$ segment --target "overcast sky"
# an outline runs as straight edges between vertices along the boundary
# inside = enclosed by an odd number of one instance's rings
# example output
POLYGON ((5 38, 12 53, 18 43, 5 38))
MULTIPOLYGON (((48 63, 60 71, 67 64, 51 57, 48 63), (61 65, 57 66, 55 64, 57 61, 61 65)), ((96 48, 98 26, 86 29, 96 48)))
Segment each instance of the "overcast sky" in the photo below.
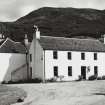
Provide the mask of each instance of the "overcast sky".
POLYGON ((13 21, 27 14, 32 11, 41 7, 49 6, 50 7, 68 7, 83 8, 89 8, 102 9, 100 10, 105 9, 105 0, 0 0, 0 21, 13 21))

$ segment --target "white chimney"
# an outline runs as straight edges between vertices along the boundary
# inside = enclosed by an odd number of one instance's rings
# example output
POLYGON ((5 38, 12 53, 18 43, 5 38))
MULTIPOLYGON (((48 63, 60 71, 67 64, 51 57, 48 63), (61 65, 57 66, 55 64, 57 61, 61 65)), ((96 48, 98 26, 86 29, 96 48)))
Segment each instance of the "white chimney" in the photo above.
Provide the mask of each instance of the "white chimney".
POLYGON ((27 47, 28 44, 28 38, 26 33, 25 36, 24 42, 27 47))
POLYGON ((38 30, 36 30, 36 39, 40 39, 40 31, 38 30))
POLYGON ((0 34, 0 42, 5 38, 3 34, 0 34))
POLYGON ((35 24, 34 27, 36 30, 36 39, 40 39, 40 32, 37 26, 35 24))

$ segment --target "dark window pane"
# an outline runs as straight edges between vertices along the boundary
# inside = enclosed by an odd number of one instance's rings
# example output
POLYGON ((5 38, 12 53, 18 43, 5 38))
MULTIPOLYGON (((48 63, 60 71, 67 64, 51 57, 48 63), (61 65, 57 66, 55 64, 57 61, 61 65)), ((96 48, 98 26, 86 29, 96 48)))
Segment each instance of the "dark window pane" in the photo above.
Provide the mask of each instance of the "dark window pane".
POLYGON ((30 54, 30 63, 32 60, 32 54, 30 54))
POLYGON ((96 66, 94 66, 94 75, 98 76, 98 67, 96 66))
POLYGON ((81 53, 81 60, 85 60, 85 53, 81 53))
POLYGON ((53 58, 56 59, 58 58, 58 54, 57 51, 53 51, 53 58))
POLYGON ((68 76, 72 76, 72 66, 69 66, 68 69, 68 76))
POLYGON ((56 76, 57 78, 58 74, 58 67, 56 66, 54 66, 54 76, 56 76))
POLYGON ((97 60, 97 53, 94 53, 94 60, 97 60))
POLYGON ((68 59, 71 60, 71 52, 68 52, 68 59))
POLYGON ((32 67, 30 67, 30 77, 32 80, 32 67))

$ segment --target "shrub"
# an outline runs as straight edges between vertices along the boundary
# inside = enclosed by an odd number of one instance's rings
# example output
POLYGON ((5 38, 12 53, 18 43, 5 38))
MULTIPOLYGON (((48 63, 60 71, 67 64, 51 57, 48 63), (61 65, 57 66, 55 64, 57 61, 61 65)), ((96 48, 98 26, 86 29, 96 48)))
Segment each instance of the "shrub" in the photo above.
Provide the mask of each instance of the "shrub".
POLYGON ((80 75, 79 75, 77 80, 75 81, 81 81, 82 80, 82 76, 80 75))
POLYGON ((1 84, 6 84, 6 81, 2 81, 1 84))
POLYGON ((101 77, 97 77, 97 80, 102 80, 102 78, 101 77))
MULTIPOLYGON (((15 84, 28 83, 41 83, 42 81, 43 80, 39 78, 35 78, 35 79, 24 80, 12 81, 11 80, 7 82, 7 84, 15 84)), ((5 85, 6 82, 3 81, 2 84, 4 83, 5 85)))
POLYGON ((88 80, 95 80, 97 77, 94 75, 93 75, 89 77, 88 80))
POLYGON ((56 82, 58 80, 55 78, 50 78, 52 79, 48 79, 47 82, 56 82))
POLYGON ((105 80, 105 74, 103 77, 102 75, 102 80, 105 80))
POLYGON ((20 98, 16 101, 18 102, 21 103, 19 102, 24 102, 24 99, 20 98))

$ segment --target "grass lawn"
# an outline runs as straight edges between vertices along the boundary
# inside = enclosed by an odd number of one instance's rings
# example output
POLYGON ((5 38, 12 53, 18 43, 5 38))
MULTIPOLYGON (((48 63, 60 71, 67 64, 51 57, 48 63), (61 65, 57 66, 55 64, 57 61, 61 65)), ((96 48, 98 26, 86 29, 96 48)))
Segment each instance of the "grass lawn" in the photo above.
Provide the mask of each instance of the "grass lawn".
POLYGON ((11 105, 12 103, 16 103, 19 98, 23 98, 26 97, 26 92, 21 89, 14 87, 4 85, 0 85, 0 105, 11 105))
MULTIPOLYGON (((13 87, 16 86, 20 88, 25 90, 27 93, 27 97, 22 105, 105 105, 105 80, 96 80, 94 81, 86 81, 74 82, 70 82, 54 83, 38 84, 18 84, 12 85, 13 87)), ((18 105, 17 103, 16 105, 18 105)))

